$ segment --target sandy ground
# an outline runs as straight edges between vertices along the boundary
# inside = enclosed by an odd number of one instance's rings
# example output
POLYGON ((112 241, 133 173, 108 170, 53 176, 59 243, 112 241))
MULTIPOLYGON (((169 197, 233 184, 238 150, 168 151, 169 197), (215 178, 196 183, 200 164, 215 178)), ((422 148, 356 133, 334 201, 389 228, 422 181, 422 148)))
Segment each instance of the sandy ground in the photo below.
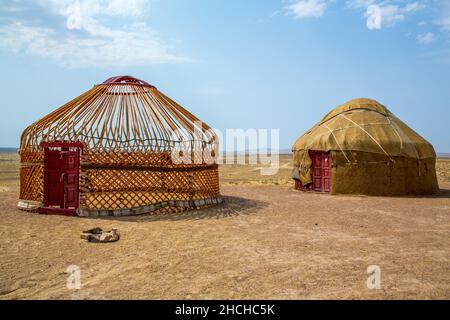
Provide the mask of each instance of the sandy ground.
POLYGON ((442 190, 436 197, 399 198, 321 195, 301 193, 290 188, 288 158, 283 159, 282 168, 277 176, 261 177, 256 166, 221 166, 222 191, 226 202, 219 206, 198 211, 152 216, 125 218, 91 219, 41 215, 23 212, 15 209, 18 193, 17 164, 15 159, 6 160, 0 156, 0 299, 112 299, 186 299, 311 299, 346 298, 355 299, 450 298, 450 174, 450 161, 439 161, 438 172, 442 190), (107 244, 91 244, 80 239, 80 231, 97 226, 104 228, 117 227, 123 236, 119 242, 107 244), (70 290, 66 288, 67 275, 66 270, 72 264, 81 268, 81 290, 70 290), (381 270, 381 290, 367 289, 367 269, 368 265, 378 265, 381 270))

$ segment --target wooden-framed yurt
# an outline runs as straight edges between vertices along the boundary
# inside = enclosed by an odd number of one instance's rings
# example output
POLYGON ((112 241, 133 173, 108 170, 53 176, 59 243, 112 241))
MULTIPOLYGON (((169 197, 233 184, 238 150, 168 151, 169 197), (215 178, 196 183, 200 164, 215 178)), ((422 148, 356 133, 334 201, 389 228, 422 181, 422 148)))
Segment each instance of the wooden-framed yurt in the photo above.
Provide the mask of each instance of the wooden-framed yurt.
POLYGON ((436 154, 433 146, 388 110, 385 106, 374 100, 361 98, 352 100, 335 108, 330 112, 318 123, 295 141, 292 150, 294 154, 292 177, 295 181, 295 187, 300 190, 322 192, 336 194, 358 194, 391 196, 398 195, 424 195, 437 193, 439 189, 435 170, 436 154))
POLYGON ((216 156, 218 144, 217 136, 211 128, 147 82, 128 76, 120 76, 108 79, 27 127, 22 134, 19 151, 21 164, 20 171, 20 191, 19 208, 47 213, 87 216, 117 216, 196 208, 221 202, 216 156))

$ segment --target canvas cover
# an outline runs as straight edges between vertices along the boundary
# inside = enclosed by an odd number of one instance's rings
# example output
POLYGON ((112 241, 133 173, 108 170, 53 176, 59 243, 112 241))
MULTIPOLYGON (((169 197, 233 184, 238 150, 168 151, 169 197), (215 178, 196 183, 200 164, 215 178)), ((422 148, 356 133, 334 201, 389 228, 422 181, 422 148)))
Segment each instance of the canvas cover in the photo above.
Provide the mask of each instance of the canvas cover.
POLYGON ((435 158, 436 155, 432 145, 410 128, 393 114, 384 106, 374 100, 366 99, 356 99, 339 106, 326 115, 321 121, 303 135, 294 143, 293 151, 306 150, 331 151, 331 150, 340 151, 350 150, 377 153, 393 156, 402 156, 417 159, 435 158))
POLYGON ((364 162, 377 162, 384 158, 388 161, 395 162, 400 158, 417 159, 415 160, 435 159, 436 155, 433 146, 399 119, 384 106, 375 100, 361 98, 352 100, 335 108, 330 112, 317 124, 298 139, 293 145, 294 159, 294 169, 293 176, 299 177, 303 185, 311 183, 311 159, 309 155, 310 150, 330 152, 340 155, 344 162, 351 166, 355 164, 355 153, 373 154, 375 159, 359 161, 359 166, 364 162))

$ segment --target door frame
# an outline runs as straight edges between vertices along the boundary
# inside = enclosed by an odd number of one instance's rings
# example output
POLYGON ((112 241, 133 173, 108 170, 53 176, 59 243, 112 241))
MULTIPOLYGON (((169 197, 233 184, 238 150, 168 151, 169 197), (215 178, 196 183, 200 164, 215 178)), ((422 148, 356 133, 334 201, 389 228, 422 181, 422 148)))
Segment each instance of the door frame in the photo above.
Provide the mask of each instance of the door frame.
POLYGON ((312 162, 311 167, 312 191, 316 192, 325 193, 331 193, 331 153, 324 151, 310 150, 310 155, 312 162), (317 186, 315 177, 319 176, 315 174, 315 166, 317 157, 320 157, 321 164, 320 167, 320 187, 317 186), (329 181, 326 183, 326 179, 329 181), (328 161, 328 166, 327 164, 328 161))
MULTIPOLYGON (((42 142, 40 145, 44 152, 44 169, 43 178, 44 182, 43 199, 43 207, 39 209, 39 212, 45 214, 76 215, 76 211, 79 205, 79 181, 77 184, 77 199, 75 208, 65 208, 62 202, 58 209, 55 204, 50 205, 50 202, 48 198, 48 194, 49 182, 48 183, 49 175, 49 171, 48 154, 55 149, 60 149, 59 152, 65 151, 69 151, 70 148, 75 148, 77 153, 78 161, 78 178, 79 180, 80 168, 80 162, 81 154, 83 150, 83 144, 79 142, 66 142, 57 141, 53 142, 42 142)), ((65 198, 66 194, 65 186, 64 183, 61 187, 61 191, 63 194, 63 199, 65 198)))

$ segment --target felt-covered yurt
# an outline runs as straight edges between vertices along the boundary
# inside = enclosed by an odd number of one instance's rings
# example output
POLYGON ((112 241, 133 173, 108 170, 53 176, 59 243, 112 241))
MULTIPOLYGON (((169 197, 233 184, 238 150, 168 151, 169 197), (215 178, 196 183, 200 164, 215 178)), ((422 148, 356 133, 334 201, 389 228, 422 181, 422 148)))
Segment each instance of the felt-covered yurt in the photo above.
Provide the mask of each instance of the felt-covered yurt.
POLYGON ((318 123, 294 142, 293 149, 294 155, 292 177, 295 181, 295 187, 300 190, 322 192, 337 194, 396 195, 420 195, 435 194, 439 190, 435 171, 436 154, 432 145, 393 114, 383 105, 374 100, 361 98, 352 100, 335 108, 330 112, 318 123))
POLYGON ((22 134, 19 151, 21 164, 20 171, 20 193, 19 208, 47 213, 87 216, 118 216, 197 208, 221 202, 219 187, 218 167, 215 160, 218 142, 217 137, 210 127, 147 82, 128 76, 111 77, 27 127, 22 134))

